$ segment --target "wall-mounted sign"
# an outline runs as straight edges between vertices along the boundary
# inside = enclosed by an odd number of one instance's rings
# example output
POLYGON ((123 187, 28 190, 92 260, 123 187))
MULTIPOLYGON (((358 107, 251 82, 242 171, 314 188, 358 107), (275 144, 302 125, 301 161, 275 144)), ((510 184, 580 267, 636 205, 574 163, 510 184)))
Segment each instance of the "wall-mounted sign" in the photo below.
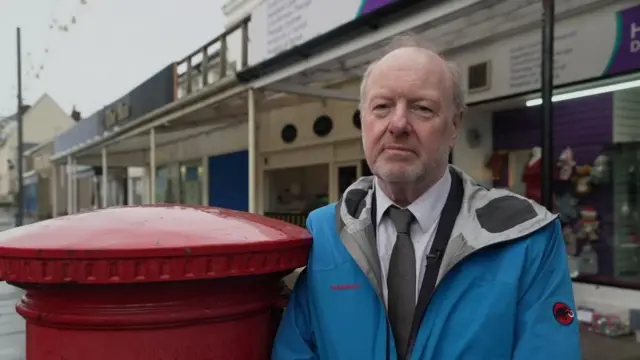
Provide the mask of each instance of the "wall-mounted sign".
POLYGON ((109 129, 118 124, 129 119, 131 111, 129 103, 125 101, 120 101, 110 106, 105 109, 105 129, 109 129))
POLYGON ((264 0, 251 13, 251 21, 249 25, 249 36, 252 41, 249 62, 253 65, 273 57, 282 52, 301 44, 366 14, 389 5, 398 0, 264 0))
MULTIPOLYGON (((615 4, 566 19, 558 21, 555 28, 554 61, 554 85, 560 85, 640 70, 640 5, 635 1, 618 1, 615 4)), ((482 46, 455 54, 451 59, 468 72, 473 65, 490 60, 492 68, 502 70, 489 72, 491 88, 480 92, 469 92, 468 102, 484 101, 505 96, 539 90, 541 81, 541 37, 539 28, 491 44, 482 46)))

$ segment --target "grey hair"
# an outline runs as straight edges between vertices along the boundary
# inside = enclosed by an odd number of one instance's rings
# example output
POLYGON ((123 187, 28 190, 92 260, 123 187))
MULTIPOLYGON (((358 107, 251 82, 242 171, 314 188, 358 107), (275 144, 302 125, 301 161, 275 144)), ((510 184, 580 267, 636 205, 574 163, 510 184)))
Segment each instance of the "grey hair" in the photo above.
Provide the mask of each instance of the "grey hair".
POLYGON ((362 112, 363 103, 365 96, 367 84, 370 76, 376 64, 385 56, 395 50, 403 48, 417 48, 425 50, 436 55, 445 61, 447 70, 452 81, 453 103, 455 112, 459 114, 466 110, 465 94, 464 87, 462 83, 462 74, 459 67, 453 62, 447 61, 439 51, 429 43, 417 35, 409 33, 394 37, 385 48, 383 55, 371 63, 367 68, 362 78, 360 86, 360 102, 359 107, 362 112))

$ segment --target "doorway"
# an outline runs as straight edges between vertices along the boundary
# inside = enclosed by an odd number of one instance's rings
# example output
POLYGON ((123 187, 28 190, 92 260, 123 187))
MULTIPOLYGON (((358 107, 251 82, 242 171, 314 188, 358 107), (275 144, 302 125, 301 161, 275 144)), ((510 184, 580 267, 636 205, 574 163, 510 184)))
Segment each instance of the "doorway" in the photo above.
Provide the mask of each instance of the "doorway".
POLYGON ((356 180, 362 176, 363 170, 362 162, 358 161, 351 162, 347 162, 337 163, 333 165, 335 166, 334 170, 335 178, 330 180, 335 183, 332 188, 337 192, 333 197, 335 199, 341 198, 344 193, 350 185, 354 183, 356 180))

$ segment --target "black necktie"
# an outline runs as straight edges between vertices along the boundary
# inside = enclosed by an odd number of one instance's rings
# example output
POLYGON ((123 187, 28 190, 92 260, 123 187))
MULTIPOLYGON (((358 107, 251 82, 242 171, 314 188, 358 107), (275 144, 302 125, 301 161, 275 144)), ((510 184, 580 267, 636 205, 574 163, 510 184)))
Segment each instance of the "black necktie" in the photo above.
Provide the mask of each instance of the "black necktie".
POLYGON ((399 359, 403 360, 406 355, 416 302, 416 262, 414 246, 410 236, 410 225, 415 219, 411 211, 393 206, 388 209, 388 215, 395 227, 397 232, 396 241, 393 248, 390 260, 387 282, 388 292, 388 311, 390 323, 394 336, 399 359))

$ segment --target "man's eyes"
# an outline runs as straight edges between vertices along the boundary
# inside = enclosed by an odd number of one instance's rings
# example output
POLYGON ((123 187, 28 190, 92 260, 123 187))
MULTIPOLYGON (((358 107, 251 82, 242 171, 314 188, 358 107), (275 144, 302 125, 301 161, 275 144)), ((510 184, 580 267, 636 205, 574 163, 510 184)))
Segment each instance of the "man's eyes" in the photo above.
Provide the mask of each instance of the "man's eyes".
POLYGON ((414 104, 413 109, 420 112, 429 113, 433 112, 433 111, 430 107, 422 105, 415 105, 414 104))

